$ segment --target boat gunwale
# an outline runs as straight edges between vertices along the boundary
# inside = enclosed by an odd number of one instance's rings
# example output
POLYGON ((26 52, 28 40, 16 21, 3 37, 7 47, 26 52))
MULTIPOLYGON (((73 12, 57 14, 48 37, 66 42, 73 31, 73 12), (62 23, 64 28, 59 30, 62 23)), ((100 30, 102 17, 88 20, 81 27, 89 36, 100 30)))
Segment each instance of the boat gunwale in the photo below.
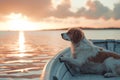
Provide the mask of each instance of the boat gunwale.
POLYGON ((56 64, 54 63, 56 63, 60 60, 58 58, 63 55, 65 54, 65 56, 67 52, 71 50, 70 49, 69 47, 67 48, 65 48, 65 49, 61 51, 57 54, 49 61, 48 61, 44 67, 42 74, 40 78, 42 79, 40 80, 53 80, 53 76, 55 75, 51 74, 50 73, 52 72, 53 68, 56 64))

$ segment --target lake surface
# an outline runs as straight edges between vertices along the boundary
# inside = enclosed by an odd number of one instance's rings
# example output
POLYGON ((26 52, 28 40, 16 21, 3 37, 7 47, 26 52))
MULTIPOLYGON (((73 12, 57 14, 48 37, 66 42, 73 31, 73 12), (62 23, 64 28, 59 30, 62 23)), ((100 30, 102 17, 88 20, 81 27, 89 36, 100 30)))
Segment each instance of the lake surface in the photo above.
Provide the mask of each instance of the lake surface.
MULTIPOLYGON (((61 39, 61 33, 66 32, 63 30, 59 30, 61 31, 29 31, 25 32, 5 31, 0 31, 0 80, 40 80, 40 76, 43 68, 46 63, 55 55, 60 51, 70 46, 70 43, 61 39)), ((117 30, 82 30, 84 31, 87 38, 90 39, 119 39, 120 41, 120 31, 119 29, 117 30)))

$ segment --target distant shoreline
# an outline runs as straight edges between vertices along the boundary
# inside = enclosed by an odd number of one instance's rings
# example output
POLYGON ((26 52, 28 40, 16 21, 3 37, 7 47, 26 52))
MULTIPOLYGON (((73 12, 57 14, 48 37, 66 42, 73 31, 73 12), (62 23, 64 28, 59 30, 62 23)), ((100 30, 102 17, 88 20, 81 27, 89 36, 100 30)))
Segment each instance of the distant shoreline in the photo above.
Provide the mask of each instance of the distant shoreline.
MULTIPOLYGON (((120 28, 82 28, 80 29, 87 30, 118 30, 119 29, 120 31, 120 28)), ((61 29, 49 29, 37 30, 38 31, 51 31, 64 30, 68 30, 70 28, 65 28, 61 29)))
MULTIPOLYGON (((77 27, 82 29, 85 30, 120 30, 120 28, 85 28, 77 27)), ((62 28, 60 29, 48 29, 36 30, 27 30, 30 31, 55 31, 64 30, 68 30, 70 28, 62 28)), ((0 30, 1 31, 20 31, 18 30, 0 30)))

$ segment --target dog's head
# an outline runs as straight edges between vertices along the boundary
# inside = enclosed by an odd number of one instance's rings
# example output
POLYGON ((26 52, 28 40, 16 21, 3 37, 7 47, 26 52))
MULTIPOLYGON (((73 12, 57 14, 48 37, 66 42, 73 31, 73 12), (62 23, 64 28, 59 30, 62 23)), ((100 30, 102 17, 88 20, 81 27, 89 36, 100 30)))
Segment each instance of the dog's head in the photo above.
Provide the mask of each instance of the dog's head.
POLYGON ((64 40, 66 40, 70 41, 75 44, 77 44, 82 38, 83 40, 84 34, 81 29, 77 28, 72 28, 70 29, 69 29, 67 33, 62 33, 61 35, 64 40))

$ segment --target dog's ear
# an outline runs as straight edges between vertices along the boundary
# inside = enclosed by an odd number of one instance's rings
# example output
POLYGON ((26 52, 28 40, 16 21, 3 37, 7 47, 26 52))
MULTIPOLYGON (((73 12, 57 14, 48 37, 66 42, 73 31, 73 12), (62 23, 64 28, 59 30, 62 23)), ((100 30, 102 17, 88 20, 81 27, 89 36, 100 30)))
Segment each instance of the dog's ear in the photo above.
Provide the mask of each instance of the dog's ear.
POLYGON ((71 40, 74 44, 77 44, 82 38, 83 40, 84 34, 81 29, 75 29, 72 31, 71 40))

